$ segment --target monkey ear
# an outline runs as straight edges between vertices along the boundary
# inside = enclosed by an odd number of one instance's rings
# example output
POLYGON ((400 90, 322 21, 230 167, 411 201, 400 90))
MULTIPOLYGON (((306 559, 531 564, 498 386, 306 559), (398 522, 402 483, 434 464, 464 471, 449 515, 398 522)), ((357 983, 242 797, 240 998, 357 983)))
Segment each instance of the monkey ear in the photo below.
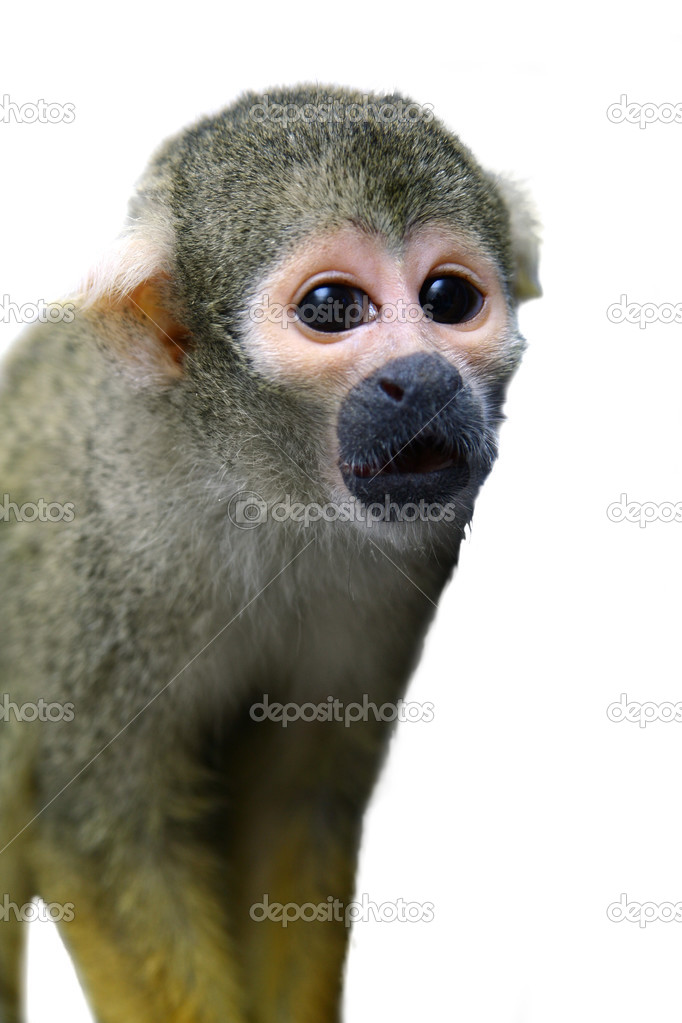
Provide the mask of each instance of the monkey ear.
POLYGON ((540 239, 539 234, 539 221, 532 203, 522 186, 512 179, 502 175, 494 175, 493 179, 508 211, 510 222, 510 234, 515 267, 514 292, 518 302, 538 297, 542 294, 538 273, 540 239))
POLYGON ((182 376, 184 359, 190 343, 190 332, 173 308, 170 260, 172 237, 170 230, 161 225, 150 233, 148 223, 143 230, 138 227, 119 238, 86 278, 77 294, 78 306, 83 311, 91 310, 107 318, 104 344, 126 363, 138 380, 170 381, 182 376))

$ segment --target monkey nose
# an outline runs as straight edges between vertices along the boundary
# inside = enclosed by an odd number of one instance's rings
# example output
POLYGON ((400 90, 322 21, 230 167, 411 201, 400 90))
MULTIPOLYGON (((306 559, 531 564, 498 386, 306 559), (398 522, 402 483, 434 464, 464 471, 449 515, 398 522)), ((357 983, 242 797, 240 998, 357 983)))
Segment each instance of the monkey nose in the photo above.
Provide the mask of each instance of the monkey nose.
POLYGON ((423 411, 433 410, 431 414, 435 415, 459 393, 463 386, 463 380, 458 370, 441 355, 421 353, 396 359, 386 364, 364 381, 367 397, 372 397, 375 408, 398 411, 397 406, 402 406, 401 412, 408 413, 418 406, 423 411))

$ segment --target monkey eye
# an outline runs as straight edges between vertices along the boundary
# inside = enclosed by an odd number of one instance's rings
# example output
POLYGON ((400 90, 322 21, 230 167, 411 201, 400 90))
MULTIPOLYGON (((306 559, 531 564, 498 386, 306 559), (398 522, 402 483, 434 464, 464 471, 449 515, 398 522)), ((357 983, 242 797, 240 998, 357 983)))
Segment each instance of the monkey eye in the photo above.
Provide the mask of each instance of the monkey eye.
POLYGON ((307 293, 296 307, 298 316, 301 321, 314 330, 325 333, 342 332, 353 328, 374 318, 375 310, 367 294, 359 288, 345 284, 331 283, 317 286, 307 293))
POLYGON ((419 303, 436 323, 455 324, 466 322, 474 317, 483 306, 484 298, 480 291, 465 278, 452 275, 426 278, 419 294, 419 303))

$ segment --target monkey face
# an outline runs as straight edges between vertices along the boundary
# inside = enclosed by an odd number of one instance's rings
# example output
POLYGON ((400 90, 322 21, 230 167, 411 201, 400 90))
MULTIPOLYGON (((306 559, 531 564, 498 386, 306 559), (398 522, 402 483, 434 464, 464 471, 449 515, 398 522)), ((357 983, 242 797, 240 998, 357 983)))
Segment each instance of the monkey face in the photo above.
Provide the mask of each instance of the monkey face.
MULTIPOLYGON (((493 464, 506 387, 525 347, 516 322, 517 303, 538 293, 535 273, 537 248, 532 219, 514 188, 484 171, 457 138, 429 116, 389 123, 368 113, 362 122, 302 117, 293 127, 251 115, 263 98, 249 93, 232 107, 168 141, 152 162, 130 207, 131 229, 111 261, 95 274, 88 288, 89 304, 123 311, 109 347, 127 354, 134 378, 167 388, 167 404, 183 414, 176 445, 196 468, 203 465, 216 499, 227 504, 231 492, 254 491, 273 505, 289 494, 295 502, 374 505, 385 499, 401 512, 411 502, 452 503, 460 531, 471 517, 476 492, 493 464)), ((328 92, 309 88, 271 96, 272 101, 305 106, 328 92)), ((385 524, 392 538, 406 535, 390 514, 385 524)), ((363 96, 342 89, 337 94, 340 103, 359 102, 363 96)))
POLYGON ((423 501, 430 505, 456 503, 460 520, 469 518, 476 493, 493 465, 504 389, 519 347, 513 312, 506 300, 494 262, 465 235, 433 226, 415 230, 400 247, 349 226, 294 253, 270 278, 251 304, 251 321, 263 320, 258 330, 250 330, 246 341, 252 362, 260 375, 289 389, 302 390, 329 410, 324 456, 328 485, 333 493, 350 495, 366 506, 388 502, 386 519, 397 519, 402 506, 423 501))

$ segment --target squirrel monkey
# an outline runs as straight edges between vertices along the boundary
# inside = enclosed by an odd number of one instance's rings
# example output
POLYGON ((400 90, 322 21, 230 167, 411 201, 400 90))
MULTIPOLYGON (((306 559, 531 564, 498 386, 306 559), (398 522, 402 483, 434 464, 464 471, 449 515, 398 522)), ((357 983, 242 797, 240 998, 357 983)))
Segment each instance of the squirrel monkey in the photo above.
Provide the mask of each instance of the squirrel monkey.
POLYGON ((478 490, 493 465, 506 388, 525 347, 515 318, 518 301, 537 295, 535 221, 515 187, 483 171, 468 150, 428 111, 398 95, 380 96, 314 86, 244 97, 166 142, 156 154, 132 198, 127 229, 75 298, 73 316, 32 327, 7 356, 2 377, 0 479, 5 502, 0 529, 0 571, 5 595, 0 652, 0 987, 0 1022, 18 1023, 23 925, 35 895, 52 908, 99 1023, 334 1023, 339 1017, 348 928, 343 912, 302 913, 288 923, 262 906, 346 906, 351 902, 363 814, 387 749, 392 715, 371 710, 401 701, 441 591, 451 575, 478 490), (346 713, 364 700, 365 714, 346 713))

